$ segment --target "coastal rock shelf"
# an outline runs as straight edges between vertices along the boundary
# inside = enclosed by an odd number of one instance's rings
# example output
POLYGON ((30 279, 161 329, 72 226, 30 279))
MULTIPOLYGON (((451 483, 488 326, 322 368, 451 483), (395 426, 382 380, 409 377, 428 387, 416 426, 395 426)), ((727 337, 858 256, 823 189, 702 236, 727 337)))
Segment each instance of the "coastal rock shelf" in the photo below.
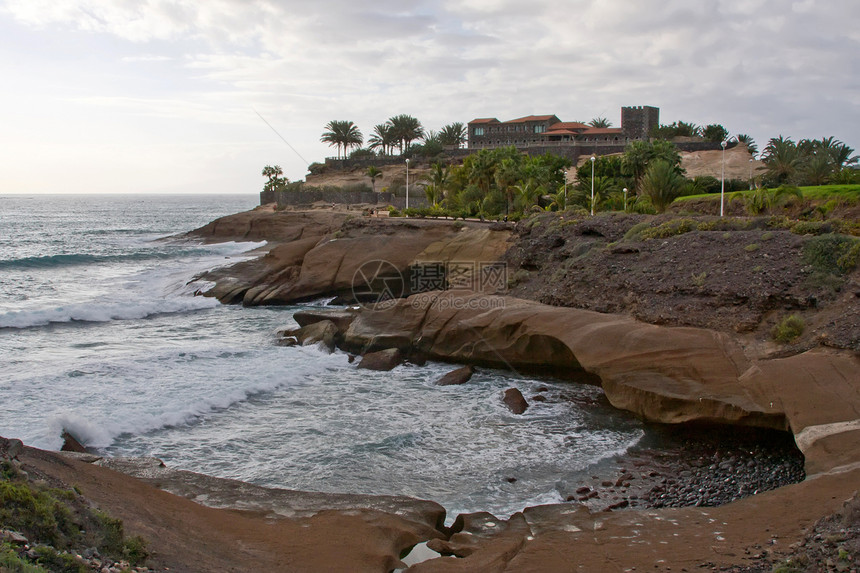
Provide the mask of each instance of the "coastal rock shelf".
MULTIPOLYGON (((20 458, 34 470, 63 477, 97 502, 128 516, 134 530, 157 539, 160 531, 209 526, 208 537, 192 532, 197 569, 229 570, 238 550, 246 567, 298 571, 339 570, 387 572, 402 567, 400 553, 419 542, 442 555, 410 566, 409 573, 679 570, 716 569, 786 552, 822 516, 836 512, 860 485, 860 356, 849 349, 856 339, 856 288, 846 288, 836 304, 819 310, 840 350, 817 345, 814 324, 801 343, 775 358, 773 345, 759 336, 769 328, 767 312, 801 298, 779 298, 793 281, 779 268, 801 269, 797 251, 804 239, 788 235, 766 273, 773 296, 754 309, 732 281, 723 281, 716 299, 689 285, 689 265, 701 277, 727 274, 687 254, 687 241, 707 242, 714 249, 725 246, 722 234, 688 235, 685 240, 604 248, 626 237, 628 219, 612 218, 609 232, 547 216, 546 226, 520 224, 517 238, 511 226, 437 221, 374 219, 344 210, 275 211, 264 206, 252 212, 226 217, 186 236, 207 241, 269 241, 260 257, 198 276, 202 290, 224 302, 250 305, 281 304, 349 294, 357 270, 367 261, 385 260, 403 274, 414 264, 451 261, 510 262, 527 283, 529 274, 540 276, 544 284, 518 287, 521 296, 573 305, 575 288, 564 292, 565 262, 600 247, 591 289, 613 282, 606 309, 626 314, 610 314, 542 304, 518 298, 456 291, 424 293, 399 300, 384 311, 301 311, 294 316, 302 328, 329 319, 323 330, 340 348, 359 354, 395 349, 416 362, 429 358, 465 364, 550 373, 578 382, 601 385, 611 404, 649 421, 670 424, 698 423, 763 428, 790 433, 804 457, 806 480, 739 499, 727 490, 714 508, 691 485, 703 475, 732 480, 739 462, 705 456, 687 478, 638 492, 635 508, 601 497, 615 511, 594 511, 592 492, 625 488, 636 468, 631 464, 612 481, 577 485, 570 503, 527 508, 505 520, 486 513, 461 515, 450 529, 438 524, 438 510, 426 502, 388 501, 378 508, 332 496, 330 509, 316 506, 308 513, 283 508, 310 503, 309 498, 279 498, 266 508, 267 494, 244 484, 222 482, 220 498, 209 497, 204 479, 159 469, 142 483, 104 468, 27 448, 20 458), (633 315, 664 324, 691 301, 697 310, 696 324, 720 328, 667 327, 634 320, 633 315), (687 265, 666 280, 650 273, 622 276, 627 266, 643 270, 676 268, 679 259, 687 265), (703 506, 657 508, 666 493, 703 506), (205 508, 150 486, 162 487, 223 509, 205 508), (731 303, 735 318, 721 320, 719 307, 731 303), (654 281, 660 281, 662 303, 652 305, 654 281), (255 502, 240 508, 245 497, 255 502)), ((750 484, 798 479, 798 465, 775 467, 776 478, 760 467, 749 468, 750 484)), ((166 537, 160 546, 176 549, 189 540, 166 537)), ((182 560, 173 570, 194 570, 182 560)))
MULTIPOLYGON (((826 471, 852 455, 841 448, 849 448, 860 415, 855 400, 836 400, 837 395, 857 396, 860 359, 852 353, 818 349, 785 359, 751 360, 728 335, 714 331, 685 327, 669 328, 645 324, 626 317, 549 306, 508 297, 491 297, 446 291, 404 299, 385 311, 361 311, 340 334, 341 345, 350 351, 365 352, 390 348, 438 359, 512 369, 551 370, 577 379, 601 383, 611 404, 652 421, 671 424, 694 421, 735 424, 789 430, 804 437, 797 442, 807 459, 807 472, 826 471), (822 447, 836 459, 828 463, 818 458, 822 447), (816 431, 804 429, 825 424, 816 431)), ((306 311, 296 316, 304 324, 325 319, 326 311, 306 311)))

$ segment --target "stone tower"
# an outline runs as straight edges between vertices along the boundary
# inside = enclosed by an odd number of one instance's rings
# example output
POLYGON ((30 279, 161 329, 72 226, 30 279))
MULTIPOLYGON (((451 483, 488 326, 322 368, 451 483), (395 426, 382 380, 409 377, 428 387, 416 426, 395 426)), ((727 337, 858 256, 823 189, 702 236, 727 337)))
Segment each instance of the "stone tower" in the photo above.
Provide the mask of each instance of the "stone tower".
POLYGON ((644 139, 648 139, 652 128, 659 126, 659 108, 648 106, 637 106, 633 107, 622 107, 621 114, 621 124, 623 136, 629 140, 644 139))

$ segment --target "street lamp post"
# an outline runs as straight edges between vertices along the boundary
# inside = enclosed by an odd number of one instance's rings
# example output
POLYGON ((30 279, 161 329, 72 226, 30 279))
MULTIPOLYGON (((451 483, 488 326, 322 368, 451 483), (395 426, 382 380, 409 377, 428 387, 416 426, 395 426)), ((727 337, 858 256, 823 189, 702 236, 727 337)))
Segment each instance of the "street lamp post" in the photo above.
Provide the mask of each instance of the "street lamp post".
POLYGON ((721 141, 722 153, 722 159, 721 182, 721 189, 720 212, 720 217, 724 217, 724 199, 725 177, 725 152, 727 145, 727 141, 721 141))
POLYGON ((567 187, 568 179, 567 172, 566 170, 563 172, 564 176, 564 207, 566 210, 567 204, 567 187))
POLYGON ((592 168, 591 179, 591 216, 595 215, 594 214, 594 169, 596 157, 592 155, 590 159, 592 168))
POLYGON ((624 212, 627 212, 627 198, 628 190, 625 186, 625 188, 623 188, 624 200, 624 212))
POLYGON ((409 159, 406 159, 406 209, 409 209, 409 159))
POLYGON ((749 172, 749 187, 751 191, 754 187, 753 182, 753 177, 752 172, 754 159, 750 157, 749 164, 750 167, 749 172))

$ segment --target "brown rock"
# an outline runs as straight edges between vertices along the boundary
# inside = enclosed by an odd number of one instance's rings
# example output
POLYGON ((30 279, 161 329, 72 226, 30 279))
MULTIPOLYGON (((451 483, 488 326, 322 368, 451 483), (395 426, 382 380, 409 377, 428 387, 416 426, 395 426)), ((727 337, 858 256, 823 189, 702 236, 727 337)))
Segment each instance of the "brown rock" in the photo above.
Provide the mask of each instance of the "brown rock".
POLYGON ((71 434, 67 430, 63 430, 62 437, 64 441, 60 451, 68 451, 80 453, 88 453, 88 450, 71 434))
POLYGON ((510 388, 505 391, 503 401, 513 413, 519 415, 525 412, 529 405, 519 390, 515 388, 510 388))
POLYGON ((16 459, 21 452, 22 454, 24 447, 22 441, 18 439, 9 439, 6 443, 6 456, 11 459, 16 459))
POLYGON ((439 386, 460 385, 468 382, 474 373, 474 368, 471 366, 465 366, 465 367, 457 369, 447 373, 438 380, 434 383, 439 386))
POLYGON ((331 352, 335 349, 335 339, 338 333, 337 327, 332 321, 326 320, 312 323, 299 329, 295 334, 297 341, 303 346, 307 346, 317 344, 331 352))
POLYGON ((369 353, 363 356, 357 367, 360 369, 367 369, 381 371, 389 371, 402 363, 403 359, 401 351, 397 347, 376 352, 369 353))
POLYGON ((337 328, 338 332, 345 332, 356 316, 356 312, 349 310, 332 310, 327 309, 323 310, 301 310, 294 313, 293 318, 302 327, 306 327, 315 323, 326 321, 332 322, 337 328))

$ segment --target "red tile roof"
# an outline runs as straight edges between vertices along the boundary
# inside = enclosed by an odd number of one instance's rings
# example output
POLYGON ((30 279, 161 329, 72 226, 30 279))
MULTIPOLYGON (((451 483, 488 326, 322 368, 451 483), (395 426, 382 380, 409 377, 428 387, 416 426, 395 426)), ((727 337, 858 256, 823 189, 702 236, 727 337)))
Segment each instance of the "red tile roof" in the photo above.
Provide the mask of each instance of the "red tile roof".
POLYGON ((532 115, 504 122, 508 124, 515 123, 521 123, 535 121, 546 121, 552 119, 559 119, 554 115, 543 115, 539 116, 532 115))
POLYGON ((550 131, 561 130, 586 130, 591 128, 586 124, 578 122, 561 122, 554 124, 550 127, 550 131))
POLYGON ((622 128, 590 128, 581 134, 586 135, 611 134, 622 134, 622 128))
POLYGON ((570 135, 574 136, 578 135, 583 132, 567 129, 562 129, 558 130, 554 129, 550 129, 543 133, 543 135, 550 136, 570 135))
POLYGON ((469 125, 478 123, 482 124, 487 123, 500 123, 498 119, 494 118, 477 118, 468 123, 471 124, 469 125))

